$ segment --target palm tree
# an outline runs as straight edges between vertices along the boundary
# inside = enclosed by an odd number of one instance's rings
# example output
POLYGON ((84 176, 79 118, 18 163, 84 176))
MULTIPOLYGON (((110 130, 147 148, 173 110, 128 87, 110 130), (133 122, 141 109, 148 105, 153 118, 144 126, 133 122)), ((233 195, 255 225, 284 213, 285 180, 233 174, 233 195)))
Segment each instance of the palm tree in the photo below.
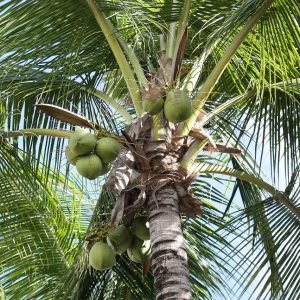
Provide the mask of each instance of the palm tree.
POLYGON ((0 2, 1 40, 0 117, 0 281, 2 294, 14 299, 153 299, 155 290, 156 299, 225 299, 234 295, 259 298, 296 299, 300 297, 299 262, 299 167, 300 126, 299 49, 299 8, 296 0, 249 0, 147 1, 61 0, 55 1, 29 0, 23 1, 8 0, 0 2), (149 222, 152 256, 141 264, 133 263, 125 253, 117 257, 117 265, 102 273, 89 267, 88 253, 93 243, 101 236, 105 236, 109 227, 123 223, 129 226, 136 214, 146 214, 149 222), (84 180, 67 162, 63 151, 76 126, 90 128, 98 137, 108 136, 120 141, 122 148, 108 175, 93 181, 84 180), (145 113, 148 98, 162 100, 164 108, 155 115, 145 113), (192 110, 174 109, 188 97, 192 110))

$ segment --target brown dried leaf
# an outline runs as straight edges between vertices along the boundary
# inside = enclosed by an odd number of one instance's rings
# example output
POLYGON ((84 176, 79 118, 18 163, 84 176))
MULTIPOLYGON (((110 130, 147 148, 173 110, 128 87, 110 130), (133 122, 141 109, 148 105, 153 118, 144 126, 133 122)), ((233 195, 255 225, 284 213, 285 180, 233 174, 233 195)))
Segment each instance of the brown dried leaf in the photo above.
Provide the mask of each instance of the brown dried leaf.
POLYGON ((120 196, 118 198, 112 211, 111 216, 111 225, 113 226, 117 226, 120 222, 122 219, 124 212, 125 204, 125 200, 126 192, 122 192, 120 196))
POLYGON ((126 131, 126 132, 131 138, 135 140, 142 136, 143 133, 147 132, 151 129, 152 125, 152 118, 147 114, 145 114, 134 123, 130 125, 130 126, 126 131))
POLYGON ((43 112, 52 117, 60 121, 68 123, 74 125, 91 128, 94 129, 100 129, 99 125, 95 124, 92 122, 81 116, 58 106, 50 104, 36 104, 35 106, 43 112))
POLYGON ((143 185, 136 185, 138 186, 134 186, 130 189, 126 189, 126 191, 130 191, 132 189, 137 189, 139 190, 139 194, 136 200, 130 205, 125 208, 125 214, 130 214, 134 212, 138 209, 142 207, 144 205, 146 198, 146 193, 145 195, 146 187, 143 185))
POLYGON ((202 210, 201 208, 203 205, 202 201, 193 195, 187 194, 187 195, 181 198, 180 197, 179 208, 180 212, 184 213, 188 216, 194 218, 197 216, 201 216, 202 214, 202 210))
MULTIPOLYGON (((227 153, 232 154, 239 155, 241 154, 241 150, 237 149, 238 148, 228 147, 220 144, 216 144, 217 150, 217 152, 227 153)), ((212 151, 211 150, 211 148, 210 150, 208 146, 208 149, 204 148, 204 150, 212 151)))
POLYGON ((150 165, 149 160, 143 150, 125 131, 121 131, 126 141, 124 143, 131 152, 134 157, 136 165, 137 165, 137 169, 142 172, 148 172, 150 169, 150 165))
POLYGON ((174 78, 173 79, 175 80, 178 74, 179 69, 180 69, 183 58, 185 51, 186 45, 188 38, 188 32, 187 27, 186 27, 183 35, 180 42, 177 54, 175 65, 174 74, 173 73, 174 78))
POLYGON ((145 277, 151 268, 152 259, 151 258, 147 260, 146 260, 142 263, 143 275, 145 277))

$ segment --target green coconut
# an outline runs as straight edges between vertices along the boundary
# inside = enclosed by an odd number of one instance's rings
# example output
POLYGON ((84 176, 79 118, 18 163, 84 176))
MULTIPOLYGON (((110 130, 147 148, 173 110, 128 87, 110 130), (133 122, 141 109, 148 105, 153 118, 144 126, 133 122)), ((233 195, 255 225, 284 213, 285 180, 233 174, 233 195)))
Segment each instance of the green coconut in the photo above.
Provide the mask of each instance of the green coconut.
POLYGON ((142 100, 142 104, 144 111, 152 115, 155 115, 159 113, 162 109, 164 104, 164 100, 160 89, 156 87, 150 89, 144 93, 142 100))
POLYGON ((151 254, 151 249, 150 240, 143 241, 135 237, 130 247, 127 249, 127 253, 130 259, 135 262, 138 263, 140 263, 150 258, 151 254))
POLYGON ((96 143, 95 153, 99 156, 104 163, 110 163, 118 156, 121 147, 119 142, 112 138, 108 137, 104 137, 104 138, 99 139, 96 143))
POLYGON ((106 244, 102 242, 98 241, 92 247, 89 253, 89 263, 94 269, 99 270, 103 270, 110 269, 116 262, 116 256, 112 248, 106 244))
POLYGON ((108 244, 111 244, 117 254, 120 254, 126 251, 130 246, 132 242, 133 238, 133 237, 129 229, 124 225, 120 225, 115 228, 109 231, 107 238, 108 240, 108 244))
POLYGON ((191 100, 187 92, 182 90, 176 89, 168 92, 164 106, 164 112, 167 119, 169 121, 173 123, 178 123, 183 121, 187 119, 191 116, 192 113, 192 109, 191 100))
POLYGON ((65 152, 66 157, 68 162, 73 165, 76 165, 76 163, 78 159, 78 155, 77 155, 70 150, 69 146, 67 146, 65 152))
POLYGON ((69 147, 72 152, 78 156, 81 155, 87 154, 94 150, 94 149, 96 145, 96 137, 87 130, 82 128, 77 130, 76 130, 72 136, 71 137, 69 143, 69 147))
POLYGON ((102 164, 101 160, 97 155, 93 154, 89 155, 79 157, 76 163, 76 168, 79 174, 88 179, 92 180, 96 178, 101 175, 102 169, 102 164))
POLYGON ((132 233, 137 237, 142 240, 149 240, 150 238, 150 236, 149 225, 147 221, 147 217, 141 216, 139 216, 135 218, 132 223, 131 228, 132 233))

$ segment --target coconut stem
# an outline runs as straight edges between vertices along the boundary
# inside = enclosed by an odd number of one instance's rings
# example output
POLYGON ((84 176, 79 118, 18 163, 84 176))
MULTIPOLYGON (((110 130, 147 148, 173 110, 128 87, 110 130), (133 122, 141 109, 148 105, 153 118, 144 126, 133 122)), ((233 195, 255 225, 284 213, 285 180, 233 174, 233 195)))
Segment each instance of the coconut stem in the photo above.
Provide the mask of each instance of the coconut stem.
POLYGON ((179 21, 177 33, 176 40, 174 48, 174 52, 172 64, 171 71, 172 78, 174 78, 175 69, 176 59, 178 54, 180 43, 184 34, 186 28, 188 24, 188 20, 190 9, 191 4, 191 0, 185 0, 184 3, 183 11, 181 15, 180 21, 179 21))
POLYGON ((208 141, 208 139, 204 139, 206 140, 198 141, 199 140, 194 141, 192 145, 190 146, 188 150, 183 157, 183 158, 180 163, 180 166, 187 170, 188 170, 195 160, 196 159, 199 152, 200 151, 207 145, 208 141))
POLYGON ((184 90, 188 91, 190 94, 195 88, 198 80, 201 74, 203 69, 204 63, 209 54, 211 53, 213 46, 211 45, 204 49, 203 53, 201 55, 194 63, 191 69, 185 78, 184 78, 182 86, 184 90))
POLYGON ((142 88, 147 88, 149 83, 145 76, 144 72, 135 53, 131 47, 125 43, 118 33, 116 33, 116 35, 121 46, 125 52, 129 59, 131 63, 135 73, 138 79, 139 83, 142 88))
POLYGON ((167 38, 166 53, 166 57, 169 59, 173 59, 174 51, 175 51, 176 37, 176 23, 174 22, 172 22, 169 27, 168 37, 167 38))
POLYGON ((152 137, 153 141, 165 140, 166 138, 167 133, 166 133, 164 116, 162 111, 157 115, 153 116, 153 133, 152 137))
POLYGON ((163 52, 161 51, 166 51, 166 43, 164 37, 164 35, 162 34, 160 34, 160 51, 163 52))

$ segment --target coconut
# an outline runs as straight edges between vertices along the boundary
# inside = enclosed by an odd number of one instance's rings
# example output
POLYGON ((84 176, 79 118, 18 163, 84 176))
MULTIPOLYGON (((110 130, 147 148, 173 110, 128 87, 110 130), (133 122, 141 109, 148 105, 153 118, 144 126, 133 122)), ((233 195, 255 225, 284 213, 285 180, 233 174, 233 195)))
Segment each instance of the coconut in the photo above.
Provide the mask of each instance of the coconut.
POLYGON ((97 155, 93 154, 89 155, 79 157, 76 163, 76 168, 79 174, 88 179, 92 180, 96 178, 101 175, 102 169, 102 164, 101 160, 97 155))
POLYGON ((192 108, 191 101, 187 92, 182 90, 176 89, 168 92, 164 106, 164 112, 167 119, 169 121, 173 123, 178 123, 183 121, 190 117, 192 113, 192 108))
POLYGON ((120 254, 126 251, 132 243, 133 237, 129 229, 124 225, 120 225, 115 228, 109 231, 107 238, 108 240, 108 244, 111 244, 117 254, 120 254))
POLYGON ((156 87, 152 88, 151 88, 143 94, 142 100, 143 110, 152 115, 156 115, 157 114, 162 110, 164 102, 161 91, 159 88, 156 87))
POLYGON ((106 137, 99 139, 96 144, 95 152, 101 159, 104 163, 110 163, 116 158, 120 151, 120 143, 114 139, 109 137, 106 137))
POLYGON ((150 258, 151 254, 151 249, 150 240, 143 241, 135 237, 130 247, 127 249, 127 253, 130 259, 135 262, 138 263, 140 263, 150 258))
POLYGON ((150 236, 149 225, 147 221, 147 217, 142 216, 138 216, 133 220, 131 228, 132 233, 137 237, 142 240, 149 240, 150 238, 150 236))
POLYGON ((72 152, 77 155, 82 155, 90 153, 94 148, 96 144, 96 137, 87 130, 82 128, 77 130, 76 130, 72 136, 71 137, 69 143, 69 147, 72 152))
POLYGON ((70 150, 69 146, 67 146, 65 152, 66 157, 68 162, 73 165, 75 165, 78 159, 78 155, 77 155, 70 150))
POLYGON ((94 269, 99 270, 103 270, 110 269, 116 262, 116 256, 112 248, 106 244, 102 242, 98 241, 92 247, 89 253, 89 263, 94 269))

